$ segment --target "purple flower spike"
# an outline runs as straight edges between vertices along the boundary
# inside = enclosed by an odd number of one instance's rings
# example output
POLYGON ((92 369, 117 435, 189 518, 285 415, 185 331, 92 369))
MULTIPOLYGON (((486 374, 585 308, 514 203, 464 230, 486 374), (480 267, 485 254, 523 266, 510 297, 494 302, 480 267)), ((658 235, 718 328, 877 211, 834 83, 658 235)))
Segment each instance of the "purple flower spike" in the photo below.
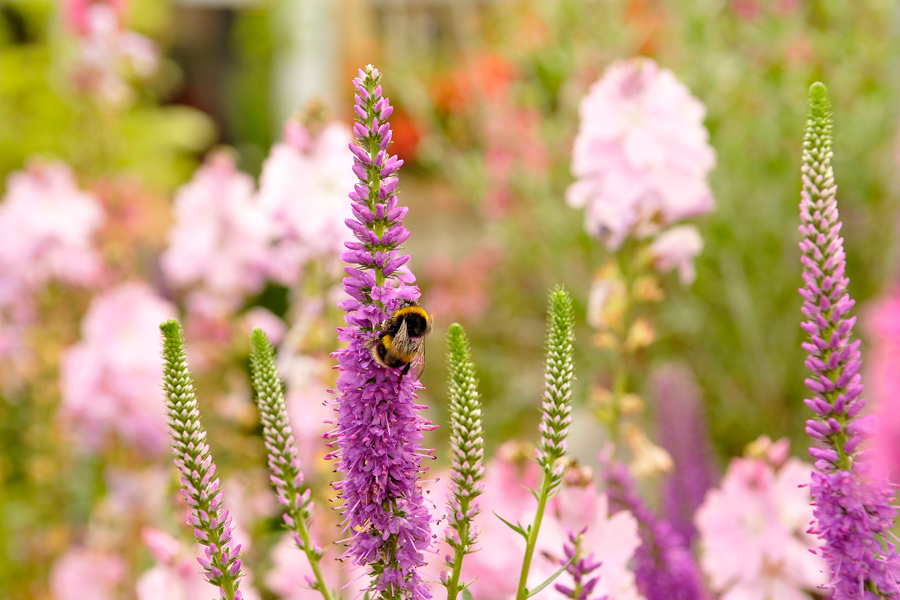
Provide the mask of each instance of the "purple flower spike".
POLYGON ((635 576, 637 588, 647 600, 706 600, 710 598, 703 585, 699 570, 683 538, 677 533, 669 522, 653 513, 637 493, 632 479, 625 466, 607 456, 601 456, 602 474, 607 486, 606 490, 611 508, 630 511, 638 522, 642 542, 635 555, 635 576))
POLYGON ((806 321, 801 325, 810 338, 802 346, 809 354, 806 364, 813 375, 805 381, 815 397, 805 401, 815 414, 805 428, 816 444, 809 452, 816 459, 811 486, 815 519, 810 530, 825 543, 819 550, 832 568, 833 600, 888 597, 900 594, 900 557, 885 536, 893 526, 897 511, 892 505, 893 491, 886 481, 871 478, 859 446, 869 435, 865 420, 856 418, 863 407, 859 342, 849 340, 855 318, 847 315, 854 304, 848 293, 849 280, 845 275, 845 258, 832 164, 832 115, 826 87, 821 82, 811 85, 809 100, 810 111, 803 151, 800 233, 805 237, 801 242, 804 288, 800 289, 806 321))
POLYGON ((663 503, 666 517, 689 547, 697 533, 693 520, 695 511, 701 505, 708 490, 713 487, 717 479, 716 468, 712 459, 713 451, 703 409, 701 393, 691 372, 682 365, 670 365, 654 373, 651 386, 654 398, 659 443, 671 455, 674 465, 673 472, 667 476, 663 491, 663 503))
MULTIPOLYGON (((566 571, 572 578, 573 586, 568 586, 558 582, 553 587, 563 595, 574 600, 588 600, 600 579, 599 573, 591 578, 591 574, 601 566, 602 562, 594 560, 594 554, 583 555, 582 542, 582 536, 585 530, 578 533, 568 529, 568 542, 563 546, 564 558, 561 562, 567 564, 566 571)), ((608 596, 603 595, 595 600, 607 600, 608 596)))
POLYGON ((381 96, 380 73, 371 65, 361 70, 353 83, 356 90, 355 169, 360 181, 350 195, 355 209, 347 224, 358 240, 346 243, 344 290, 350 297, 338 305, 346 311, 346 327, 338 328, 338 338, 349 345, 333 354, 339 362, 336 409, 338 416, 335 428, 327 434, 337 470, 345 475, 343 480, 333 485, 343 503, 344 526, 351 535, 344 558, 360 565, 368 565, 374 578, 371 586, 380 598, 430 599, 428 588, 417 572, 431 543, 430 516, 418 482, 422 457, 429 454, 421 448, 422 432, 434 426, 418 413, 416 390, 423 389, 414 376, 402 377, 401 370, 384 368, 373 359, 371 348, 378 335, 380 325, 398 309, 404 300, 417 300, 420 294, 408 269, 402 266, 408 258, 398 254, 398 246, 410 235, 401 222, 406 209, 398 210, 396 171, 403 162, 387 154, 385 139, 391 133, 385 120, 390 113, 388 99, 381 96))

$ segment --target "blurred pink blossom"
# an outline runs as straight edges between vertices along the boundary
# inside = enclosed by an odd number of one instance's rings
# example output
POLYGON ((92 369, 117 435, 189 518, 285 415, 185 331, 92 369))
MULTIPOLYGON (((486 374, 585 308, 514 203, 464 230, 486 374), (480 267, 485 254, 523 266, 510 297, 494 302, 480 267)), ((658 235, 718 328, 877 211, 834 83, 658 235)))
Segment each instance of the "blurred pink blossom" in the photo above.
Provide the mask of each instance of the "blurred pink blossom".
POLYGON ((489 309, 490 303, 487 291, 491 279, 503 260, 502 250, 493 244, 483 243, 474 247, 468 255, 455 262, 448 255, 438 254, 427 261, 425 269, 432 283, 428 291, 428 300, 430 311, 446 322, 458 320, 475 320, 489 309))
POLYGON ((91 195, 78 189, 74 174, 69 166, 61 162, 49 163, 31 162, 24 171, 12 173, 8 178, 6 194, 0 208, 0 284, 0 306, 8 306, 22 301, 24 296, 36 291, 51 281, 82 285, 96 285, 102 272, 102 262, 93 244, 94 236, 104 220, 104 213, 99 202, 91 195))
POLYGON ((299 451, 299 455, 304 471, 311 475, 318 469, 331 470, 330 463, 321 460, 327 449, 321 436, 333 427, 324 421, 335 418, 335 411, 325 403, 333 398, 325 391, 332 386, 326 383, 332 367, 329 360, 292 351, 283 344, 279 351, 277 361, 279 373, 286 383, 286 406, 299 451))
POLYGON ((74 33, 78 36, 78 62, 75 73, 75 83, 84 91, 113 106, 123 105, 132 99, 134 94, 128 82, 130 77, 147 78, 156 72, 158 65, 158 51, 154 43, 146 37, 124 28, 122 24, 123 2, 79 2, 71 2, 69 21, 74 33))
POLYGON ((90 8, 95 5, 105 5, 109 6, 117 17, 117 22, 121 22, 125 13, 127 12, 128 4, 128 0, 62 0, 61 5, 66 26, 73 35, 79 36, 87 34, 90 28, 89 17, 90 8))
POLYGON ((253 329, 258 328, 263 330, 273 346, 277 346, 282 340, 287 329, 287 326, 283 319, 277 316, 269 310, 260 306, 255 306, 247 311, 243 316, 242 322, 245 335, 249 335, 253 329))
POLYGON ((870 455, 874 466, 894 483, 900 483, 900 286, 890 291, 877 301, 864 316, 866 328, 871 345, 867 355, 866 378, 867 389, 877 417, 874 430, 870 455))
POLYGON ((692 225, 681 225, 673 227, 662 232, 651 242, 649 249, 655 268, 660 272, 664 273, 677 268, 681 285, 688 285, 696 279, 696 271, 692 260, 702 251, 703 242, 698 229, 692 225))
POLYGON ((236 169, 233 158, 227 153, 222 152, 213 155, 175 195, 175 222, 169 234, 169 246, 161 258, 162 269, 169 281, 177 287, 194 287, 189 303, 192 311, 212 319, 231 314, 243 304, 245 297, 258 292, 265 282, 266 266, 269 260, 269 241, 272 231, 267 217, 254 200, 254 183, 252 178, 236 169))
MULTIPOLYGON (((200 598, 219 597, 218 589, 207 582, 195 557, 202 555, 202 549, 197 544, 189 547, 176 539, 167 532, 146 526, 141 533, 145 545, 157 563, 141 575, 137 582, 136 589, 137 600, 156 600, 162 598, 169 600, 194 600, 200 598)), ((244 578, 241 588, 244 600, 258 600, 259 594, 250 584, 250 578, 244 578)))
POLYGON ((77 439, 92 450, 100 450, 109 443, 111 434, 115 433, 123 443, 134 446, 148 453, 157 453, 165 450, 168 438, 163 398, 160 388, 162 372, 159 356, 160 340, 159 323, 175 317, 175 310, 169 303, 160 298, 144 283, 130 282, 94 298, 81 323, 82 340, 64 352, 61 366, 62 418, 70 424, 77 439))
POLYGON ((348 147, 351 141, 351 133, 346 126, 336 123, 329 124, 313 137, 300 123, 289 121, 285 126, 284 141, 274 146, 264 164, 260 178, 259 201, 261 209, 267 214, 274 227, 274 249, 269 267, 272 278, 289 285, 297 282, 303 265, 314 256, 336 256, 344 250, 343 243, 352 237, 343 221, 352 216, 347 196, 357 181, 353 171, 353 156, 348 147))
MULTIPOLYGON (((267 586, 283 600, 321 600, 322 594, 310 588, 310 583, 316 580, 305 553, 298 549, 290 534, 285 534, 273 549, 270 556, 273 564, 265 579, 267 586)), ((346 598, 356 598, 358 591, 366 587, 368 580, 365 568, 351 563, 337 561, 334 541, 322 537, 322 527, 318 527, 313 521, 312 537, 320 547, 325 548, 326 552, 320 563, 324 579, 331 589, 343 589, 342 596, 346 598)), ((336 525, 331 531, 339 531, 336 525)))
POLYGON ((121 597, 121 587, 127 571, 125 562, 122 557, 90 549, 74 547, 66 551, 53 565, 50 576, 50 588, 53 600, 115 600, 121 597))
POLYGON ((603 77, 591 87, 580 106, 580 128, 574 143, 572 169, 577 181, 567 191, 567 202, 573 207, 586 209, 586 230, 603 241, 611 251, 617 249, 628 235, 644 237, 682 219, 707 213, 714 209, 714 201, 706 179, 715 162, 715 154, 708 142, 708 133, 703 124, 706 109, 669 70, 659 68, 653 60, 639 58, 612 64, 603 77))
MULTIPOLYGON (((721 600, 809 600, 809 593, 828 582, 826 562, 808 550, 817 546, 817 539, 807 532, 813 518, 808 485, 811 478, 812 466, 795 458, 788 458, 777 470, 768 460, 761 458, 734 458, 718 489, 711 490, 696 513, 695 522, 700 535, 701 565, 713 591, 721 594, 721 600)), ((778 456, 776 444, 765 455, 778 456)))
MULTIPOLYGON (((559 494, 548 503, 528 580, 528 587, 533 588, 560 568, 564 545, 568 539, 568 528, 577 532, 586 527, 583 548, 604 564, 599 568, 600 581, 595 589, 594 598, 609 594, 609 600, 638 600, 640 595, 635 586, 634 574, 629 570, 628 564, 640 543, 637 522, 630 513, 624 511, 609 515, 607 497, 592 485, 564 485, 559 494)), ((478 502, 484 510, 475 520, 479 532, 476 546, 482 550, 466 556, 463 564, 462 579, 468 581, 479 578, 470 590, 476 600, 507 600, 515 597, 518 577, 525 548, 524 539, 496 517, 492 511, 512 523, 531 524, 538 504, 527 488, 537 489, 540 485, 540 470, 532 460, 515 460, 516 449, 508 444, 498 449, 498 456, 488 463, 484 482, 485 490, 478 502)), ((444 472, 431 487, 430 499, 438 505, 438 516, 444 511, 449 475, 444 472)), ((438 555, 430 560, 427 571, 436 578, 443 567, 443 557, 451 551, 442 540, 438 545, 438 555)), ((563 598, 562 593, 547 587, 541 597, 563 598)), ((446 525, 441 523, 434 526, 439 539, 444 538, 439 529, 446 525)))
POLYGON ((524 180, 533 181, 545 175, 549 162, 549 153, 541 137, 542 114, 534 108, 513 106, 513 96, 506 89, 502 95, 490 101, 486 107, 484 139, 486 144, 484 155, 487 188, 485 192, 484 212, 489 219, 500 219, 511 210, 516 191, 515 184, 524 180))

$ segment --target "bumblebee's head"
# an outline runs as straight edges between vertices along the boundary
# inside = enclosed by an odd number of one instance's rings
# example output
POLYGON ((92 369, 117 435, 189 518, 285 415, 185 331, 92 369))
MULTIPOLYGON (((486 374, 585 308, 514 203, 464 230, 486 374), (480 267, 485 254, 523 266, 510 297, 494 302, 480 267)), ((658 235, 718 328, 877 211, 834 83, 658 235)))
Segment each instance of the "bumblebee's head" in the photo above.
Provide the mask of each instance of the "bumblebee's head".
POLYGON ((397 310, 391 319, 396 322, 399 328, 400 323, 405 323, 406 327, 407 335, 412 338, 419 338, 431 332, 432 326, 432 321, 427 312, 416 303, 411 301, 405 301, 397 310))

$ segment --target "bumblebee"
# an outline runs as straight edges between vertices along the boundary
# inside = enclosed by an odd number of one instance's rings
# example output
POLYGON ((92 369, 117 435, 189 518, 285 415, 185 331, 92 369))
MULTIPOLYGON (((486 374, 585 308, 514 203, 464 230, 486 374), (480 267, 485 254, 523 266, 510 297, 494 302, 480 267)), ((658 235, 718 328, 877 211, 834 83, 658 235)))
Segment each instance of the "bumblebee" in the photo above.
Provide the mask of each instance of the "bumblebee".
POLYGON ((414 378, 418 378, 424 368, 424 339, 433 329, 433 318, 414 301, 404 301, 394 314, 381 325, 381 330, 372 348, 372 355, 375 361, 384 367, 394 369, 402 367, 401 379, 412 369, 414 378))

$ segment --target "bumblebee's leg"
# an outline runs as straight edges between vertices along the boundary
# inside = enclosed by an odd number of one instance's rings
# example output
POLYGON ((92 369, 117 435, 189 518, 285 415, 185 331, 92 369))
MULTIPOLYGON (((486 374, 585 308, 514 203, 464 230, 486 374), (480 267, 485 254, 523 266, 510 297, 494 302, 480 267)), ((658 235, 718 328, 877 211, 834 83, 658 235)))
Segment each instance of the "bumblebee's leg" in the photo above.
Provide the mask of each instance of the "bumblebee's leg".
POLYGON ((398 383, 402 383, 404 376, 408 373, 409 369, 410 371, 411 363, 406 363, 406 364, 402 370, 401 373, 398 383))

